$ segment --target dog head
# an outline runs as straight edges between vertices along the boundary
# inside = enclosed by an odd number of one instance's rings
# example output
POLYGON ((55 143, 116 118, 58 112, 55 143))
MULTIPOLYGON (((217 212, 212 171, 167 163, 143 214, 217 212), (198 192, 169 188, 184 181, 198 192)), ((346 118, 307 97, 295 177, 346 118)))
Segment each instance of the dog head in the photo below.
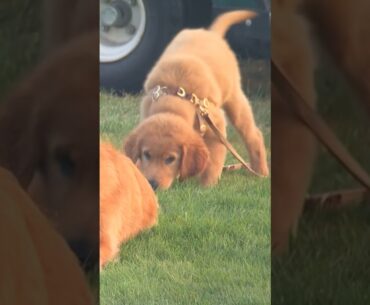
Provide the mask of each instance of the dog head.
POLYGON ((99 193, 99 143, 98 130, 99 114, 98 107, 99 69, 97 61, 98 55, 98 35, 94 33, 78 39, 43 63, 18 87, 4 104, 0 114, 0 164, 13 172, 23 187, 28 190, 34 201, 65 238, 82 261, 93 262, 98 255, 99 193))
POLYGON ((178 177, 182 180, 200 173, 205 169, 209 158, 209 152, 201 136, 195 130, 179 117, 175 115, 167 113, 163 113, 152 116, 145 120, 128 136, 124 145, 124 149, 126 153, 138 166, 153 188, 168 189, 174 180, 178 177))

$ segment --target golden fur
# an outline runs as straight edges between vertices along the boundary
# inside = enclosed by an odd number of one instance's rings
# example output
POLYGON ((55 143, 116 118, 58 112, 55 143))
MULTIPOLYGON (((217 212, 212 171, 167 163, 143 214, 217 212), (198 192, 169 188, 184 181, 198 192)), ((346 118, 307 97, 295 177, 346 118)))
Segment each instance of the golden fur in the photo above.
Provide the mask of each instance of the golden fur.
MULTIPOLYGON (((272 20, 272 56, 294 83, 296 87, 311 106, 315 108, 316 96, 314 85, 314 73, 316 66, 315 51, 315 43, 318 42, 348 78, 365 102, 366 107, 370 110, 370 60, 368 55, 370 50, 369 34, 370 30, 365 7, 370 8, 370 3, 360 0, 350 4, 346 1, 339 1, 331 0, 327 1, 313 0, 301 1, 293 0, 272 1, 272 9, 274 16, 272 20)), ((289 235, 295 232, 299 218, 301 214, 305 195, 310 182, 315 156, 315 140, 309 131, 292 115, 273 84, 272 89, 272 128, 273 132, 272 143, 273 158, 272 167, 272 248, 275 255, 288 250, 289 235)))
POLYGON ((91 294, 91 288, 88 284, 85 277, 75 256, 70 250, 64 239, 57 233, 48 219, 38 209, 25 191, 20 186, 14 175, 0 167, 0 239, 3 244, 0 253, 1 285, 0 299, 2 304, 13 305, 25 304, 32 305, 44 305, 48 304, 59 305, 73 304, 84 305, 96 305, 91 294))
POLYGON ((164 189, 168 188, 178 175, 183 179, 192 176, 199 175, 202 185, 207 186, 216 184, 220 178, 225 159, 226 149, 213 132, 208 129, 203 139, 196 130, 196 118, 195 107, 188 102, 178 97, 168 95, 161 97, 157 102, 152 102, 151 93, 152 89, 158 85, 173 87, 184 87, 188 93, 194 93, 201 98, 207 97, 212 103, 210 107, 210 116, 221 131, 226 137, 226 128, 225 111, 230 120, 242 137, 248 150, 252 168, 263 175, 268 175, 269 171, 267 163, 264 143, 262 134, 255 123, 251 107, 241 87, 241 82, 237 59, 222 36, 231 25, 251 17, 251 12, 245 11, 238 11, 221 15, 211 26, 211 30, 199 29, 181 31, 173 40, 166 49, 147 77, 145 84, 145 95, 142 102, 141 113, 141 123, 128 137, 125 144, 125 150, 128 156, 136 162, 148 180, 164 189))
POLYGON ((156 197, 148 182, 129 158, 116 150, 109 143, 101 143, 100 146, 100 267, 101 267, 116 256, 122 243, 135 236, 141 231, 152 227, 157 223, 158 207, 156 197))
POLYGON ((98 239, 98 176, 98 138, 99 118, 98 105, 99 69, 97 61, 98 55, 98 34, 94 33, 74 41, 38 66, 14 91, 2 105, 0 112, 0 164, 14 173, 24 189, 28 189, 30 195, 59 231, 73 247, 80 247, 77 254, 84 257, 97 257, 98 239))

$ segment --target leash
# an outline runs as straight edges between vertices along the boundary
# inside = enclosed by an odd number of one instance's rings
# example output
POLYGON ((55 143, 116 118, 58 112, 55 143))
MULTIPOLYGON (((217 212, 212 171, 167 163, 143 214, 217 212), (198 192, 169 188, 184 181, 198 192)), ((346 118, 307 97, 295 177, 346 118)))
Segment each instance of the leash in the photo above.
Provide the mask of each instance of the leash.
POLYGON ((205 132, 205 126, 202 121, 203 119, 211 129, 214 132, 221 142, 228 150, 240 163, 222 167, 224 171, 236 170, 241 168, 245 169, 254 175, 260 177, 265 177, 258 173, 251 168, 250 164, 245 161, 238 153, 229 141, 224 137, 222 133, 216 126, 213 122, 209 115, 208 109, 210 104, 210 102, 207 98, 201 99, 197 97, 194 93, 188 94, 183 87, 174 88, 163 86, 157 85, 152 91, 152 101, 155 102, 163 95, 171 95, 179 97, 191 103, 196 107, 197 115, 199 122, 201 135, 203 136, 205 132))
POLYGON ((240 163, 235 163, 237 164, 232 164, 223 166, 223 171, 232 171, 239 170, 243 168, 243 165, 240 163))
POLYGON ((301 95, 292 84, 288 77, 283 72, 275 63, 274 60, 271 60, 271 72, 272 80, 282 92, 286 93, 285 97, 291 109, 306 126, 327 149, 330 153, 363 187, 359 189, 337 191, 316 195, 308 196, 305 201, 306 206, 325 206, 330 207, 335 206, 340 207, 349 205, 356 201, 363 201, 368 198, 370 187, 370 178, 366 171, 361 166, 351 155, 314 109, 310 107, 301 95))
MULTIPOLYGON (((215 125, 209 116, 208 112, 202 115, 205 120, 210 128, 216 134, 219 139, 233 156, 240 162, 240 167, 242 167, 258 177, 263 177, 263 175, 261 175, 252 169, 248 163, 244 161, 244 159, 240 156, 236 150, 232 145, 215 125)), ((226 169, 224 166, 224 170, 233 170, 237 169, 237 165, 231 165, 229 168, 227 165, 226 169)))
POLYGON ((357 189, 347 189, 335 191, 319 194, 308 196, 305 201, 305 210, 311 210, 317 208, 323 208, 337 209, 353 205, 354 203, 363 202, 369 199, 370 193, 364 188, 359 188, 357 189))

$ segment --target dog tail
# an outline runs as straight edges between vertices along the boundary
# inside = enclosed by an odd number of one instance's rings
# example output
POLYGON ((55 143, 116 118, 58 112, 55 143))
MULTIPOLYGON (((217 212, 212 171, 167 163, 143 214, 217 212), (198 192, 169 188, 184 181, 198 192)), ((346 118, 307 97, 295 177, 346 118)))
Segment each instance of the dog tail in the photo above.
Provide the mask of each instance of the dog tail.
POLYGON ((254 17, 257 16, 257 13, 252 11, 244 10, 238 10, 236 11, 229 12, 221 15, 216 18, 209 28, 209 30, 217 33, 223 37, 231 26, 235 24, 240 22, 245 21, 254 17))

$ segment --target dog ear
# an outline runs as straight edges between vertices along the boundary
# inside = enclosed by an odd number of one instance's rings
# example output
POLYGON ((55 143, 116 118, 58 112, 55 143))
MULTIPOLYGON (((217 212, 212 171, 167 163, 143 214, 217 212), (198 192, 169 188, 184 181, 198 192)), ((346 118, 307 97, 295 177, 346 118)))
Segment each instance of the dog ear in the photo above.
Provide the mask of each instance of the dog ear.
POLYGON ((16 94, 4 102, 0 111, 0 137, 1 141, 0 154, 0 166, 4 167, 13 173, 19 181, 22 187, 26 189, 30 183, 39 161, 39 156, 40 148, 35 137, 37 132, 36 128, 35 115, 32 110, 33 101, 31 97, 16 94))
POLYGON ((190 177, 194 176, 202 172, 205 168, 208 162, 209 158, 209 152, 203 140, 199 137, 194 137, 193 143, 186 144, 182 146, 182 158, 180 168, 180 180, 190 177))
POLYGON ((135 163, 136 163, 140 156, 140 147, 139 142, 138 131, 136 130, 129 134, 124 143, 124 150, 126 155, 135 163))

